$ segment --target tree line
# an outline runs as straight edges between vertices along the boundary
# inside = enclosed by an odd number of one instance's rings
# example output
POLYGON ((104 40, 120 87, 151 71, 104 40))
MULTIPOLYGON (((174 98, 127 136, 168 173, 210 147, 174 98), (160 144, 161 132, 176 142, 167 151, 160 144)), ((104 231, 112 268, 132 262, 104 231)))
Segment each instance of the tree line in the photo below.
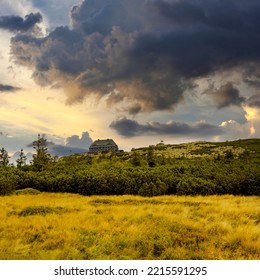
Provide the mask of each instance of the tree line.
POLYGON ((42 136, 38 135, 38 139, 33 142, 34 153, 30 165, 26 164, 26 158, 22 150, 15 166, 8 165, 8 155, 1 149, 0 166, 0 194, 5 195, 22 189, 31 188, 46 192, 61 192, 78 193, 84 195, 122 195, 126 194, 147 196, 168 195, 220 195, 224 194, 241 195, 260 195, 260 179, 259 160, 255 158, 235 158, 230 155, 216 158, 210 158, 176 159, 155 154, 153 147, 148 147, 144 156, 135 151, 129 152, 101 154, 93 157, 87 154, 70 156, 59 158, 53 157, 48 153, 47 140, 42 136))

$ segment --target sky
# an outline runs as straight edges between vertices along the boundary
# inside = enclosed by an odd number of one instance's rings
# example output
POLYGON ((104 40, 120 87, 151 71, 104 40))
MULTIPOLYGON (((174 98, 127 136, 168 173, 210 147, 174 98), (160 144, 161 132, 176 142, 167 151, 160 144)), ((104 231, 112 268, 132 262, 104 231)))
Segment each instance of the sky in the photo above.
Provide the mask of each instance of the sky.
POLYGON ((122 150, 157 144, 162 141, 167 144, 172 144, 196 141, 225 141, 260 137, 260 2, 256 0, 85 0, 20 0, 14 1, 0 0, 0 145, 12 154, 22 149, 28 152, 32 151, 32 143, 39 133, 47 137, 51 154, 63 155, 84 152, 94 140, 112 138, 122 150))

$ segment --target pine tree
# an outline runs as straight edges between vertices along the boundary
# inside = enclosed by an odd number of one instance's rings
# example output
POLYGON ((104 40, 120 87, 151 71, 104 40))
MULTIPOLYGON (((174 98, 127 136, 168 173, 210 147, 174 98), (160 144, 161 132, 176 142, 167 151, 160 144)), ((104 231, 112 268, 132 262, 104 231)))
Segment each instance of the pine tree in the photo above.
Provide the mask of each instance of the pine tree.
POLYGON ((19 156, 20 157, 16 160, 17 166, 17 168, 21 168, 26 165, 26 161, 27 159, 24 153, 23 149, 21 149, 19 156))
POLYGON ((45 137, 38 134, 38 138, 37 140, 33 142, 33 148, 34 148, 36 152, 37 153, 33 155, 32 164, 37 171, 41 171, 45 169, 51 161, 52 160, 51 156, 48 151, 47 144, 47 139, 45 139, 45 137))
POLYGON ((0 151, 0 168, 1 166, 5 167, 9 165, 9 158, 8 153, 3 147, 0 151))

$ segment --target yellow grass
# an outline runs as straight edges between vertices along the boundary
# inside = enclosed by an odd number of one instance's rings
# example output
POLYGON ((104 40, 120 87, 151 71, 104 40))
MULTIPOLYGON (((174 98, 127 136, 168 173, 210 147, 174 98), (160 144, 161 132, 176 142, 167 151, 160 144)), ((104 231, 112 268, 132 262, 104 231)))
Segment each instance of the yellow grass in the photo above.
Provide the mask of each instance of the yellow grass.
POLYGON ((170 196, 147 198, 132 196, 99 196, 87 197, 70 194, 62 194, 42 193, 38 195, 16 195, 5 197, 0 197, 0 259, 117 259, 237 259, 260 259, 260 197, 211 196, 207 197, 182 197, 170 196))

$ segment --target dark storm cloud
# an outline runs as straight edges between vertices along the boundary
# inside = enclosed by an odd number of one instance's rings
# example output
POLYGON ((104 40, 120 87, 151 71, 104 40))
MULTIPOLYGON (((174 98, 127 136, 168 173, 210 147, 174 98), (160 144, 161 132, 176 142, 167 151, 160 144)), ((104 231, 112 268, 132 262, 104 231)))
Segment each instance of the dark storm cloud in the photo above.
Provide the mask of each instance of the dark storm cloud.
POLYGON ((8 85, 0 84, 0 92, 14 92, 20 90, 20 89, 19 87, 15 87, 11 85, 8 85))
POLYGON ((91 34, 97 32, 101 34, 106 35, 110 33, 113 26, 119 26, 125 31, 129 32, 140 29, 142 26, 142 20, 141 18, 142 8, 145 2, 146 1, 140 0, 105 0, 85 0, 80 4, 73 7, 70 12, 70 16, 72 24, 74 30, 80 30, 87 34, 91 34))
POLYGON ((258 31, 260 26, 259 15, 260 3, 256 0, 247 1, 243 0, 218 0, 214 1, 210 0, 174 0, 170 1, 160 0, 153 0, 148 2, 151 9, 155 11, 164 19, 171 23, 176 24, 181 26, 186 25, 200 25, 227 30, 236 30, 240 32, 248 31, 251 32, 258 31))
MULTIPOLYGON (((127 101, 128 106, 124 106, 126 112, 133 114, 143 111, 168 110, 173 108, 183 101, 183 92, 194 89, 196 78, 208 77, 224 70, 245 69, 254 64, 256 69, 260 74, 260 1, 234 0, 184 0, 180 1, 174 0, 163 1, 149 0, 86 0, 73 7, 70 13, 71 21, 71 27, 58 27, 43 39, 26 35, 18 35, 13 38, 11 44, 12 55, 16 63, 27 66, 33 70, 33 78, 41 85, 52 85, 64 87, 68 96, 67 103, 81 102, 85 97, 93 94, 99 97, 106 96, 108 105, 112 106, 123 101, 127 101)), ((231 105, 239 105, 243 101, 235 88, 224 88, 213 95, 219 108, 231 105)), ((245 71, 246 75, 243 79, 250 79, 250 73, 245 71)))
POLYGON ((131 137, 145 135, 164 135, 187 136, 194 136, 201 137, 210 136, 214 136, 222 134, 223 132, 220 127, 212 125, 202 122, 195 125, 191 126, 185 123, 181 123, 172 121, 166 123, 152 122, 143 125, 134 120, 130 120, 126 118, 121 118, 112 122, 110 125, 111 128, 117 131, 117 133, 123 136, 127 137, 131 137))
POLYGON ((36 24, 42 22, 42 15, 39 13, 31 13, 27 15, 26 15, 24 20, 22 17, 18 16, 10 15, 12 16, 0 16, 0 28, 5 29, 12 32, 26 32, 34 28, 36 24))
POLYGON ((255 94, 254 95, 247 99, 247 105, 251 107, 255 107, 260 108, 260 92, 259 92, 255 94))
POLYGON ((238 89, 230 82, 229 82, 224 85, 222 85, 219 89, 215 89, 214 86, 205 92, 209 95, 212 96, 214 102, 219 109, 233 105, 237 106, 241 106, 243 102, 247 101, 244 97, 240 96, 240 93, 238 89))

